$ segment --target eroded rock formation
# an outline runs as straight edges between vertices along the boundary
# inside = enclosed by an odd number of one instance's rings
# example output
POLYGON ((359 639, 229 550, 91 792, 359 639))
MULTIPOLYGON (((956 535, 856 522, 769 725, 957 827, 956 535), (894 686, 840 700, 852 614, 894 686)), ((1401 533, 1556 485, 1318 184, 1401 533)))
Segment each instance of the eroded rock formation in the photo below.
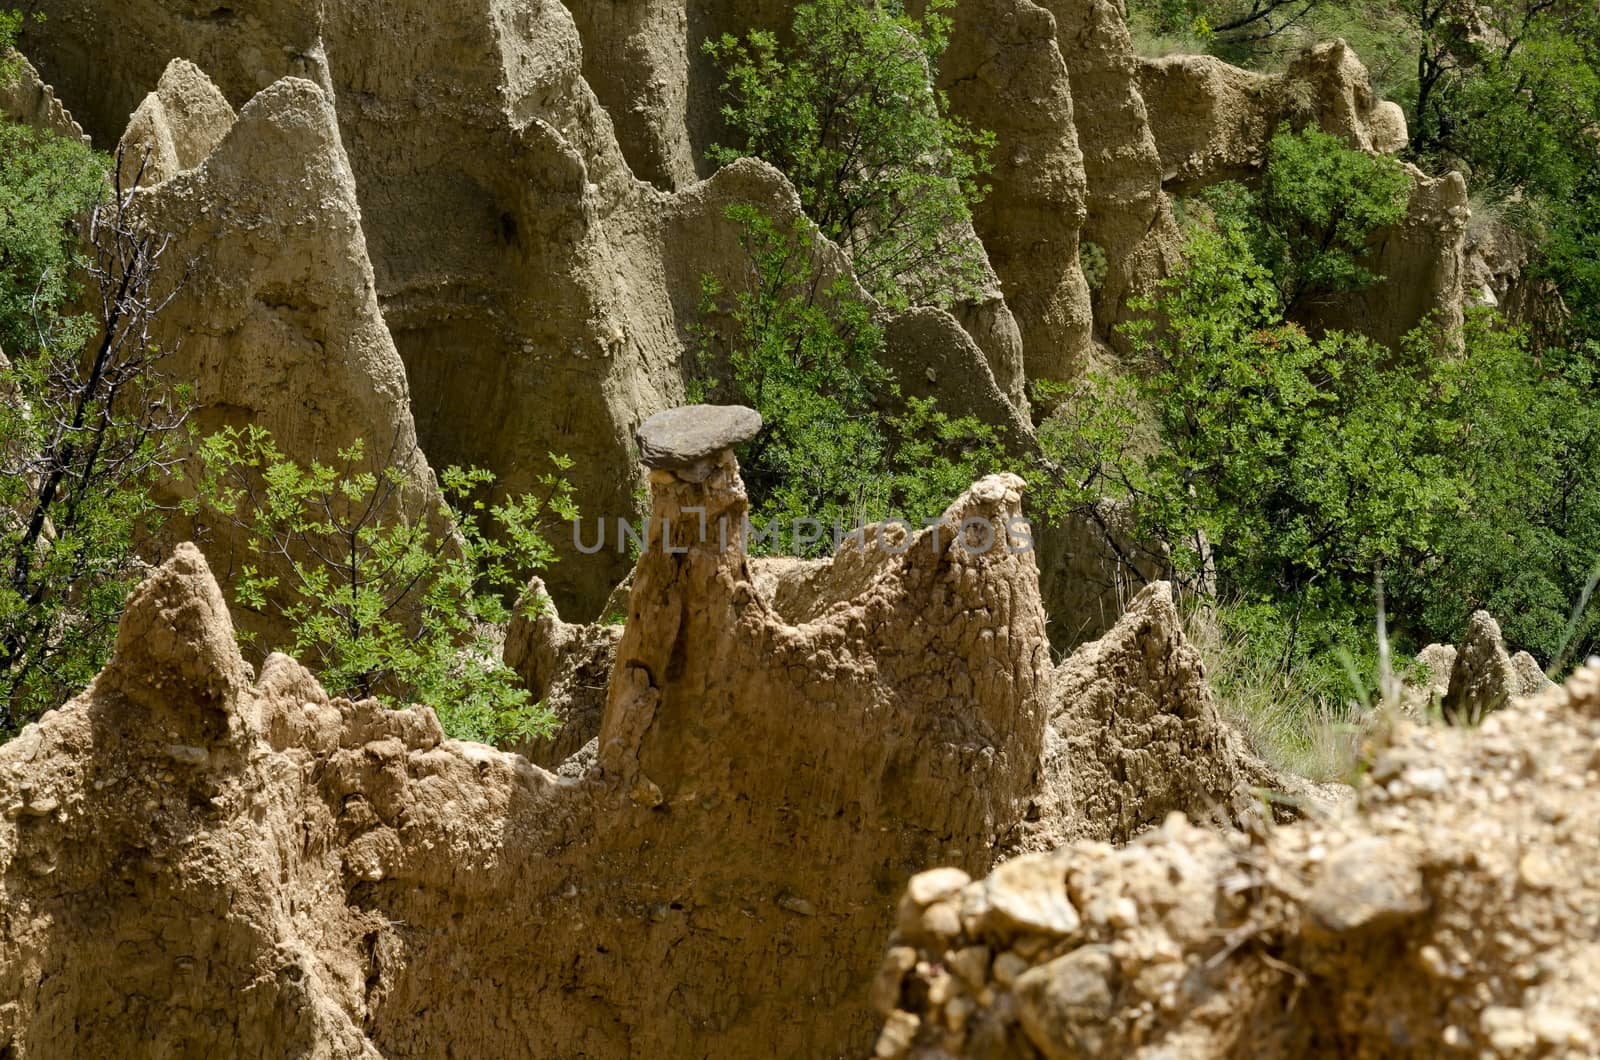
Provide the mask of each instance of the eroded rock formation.
POLYGON ((6 57, 7 61, 16 61, 18 68, 10 81, 0 80, 0 115, 33 128, 46 130, 69 138, 84 138, 84 132, 59 99, 54 90, 41 79, 37 71, 26 58, 11 52, 6 57))
POLYGON ((956 537, 962 518, 1016 514, 1015 482, 990 479, 954 505, 947 524, 880 562, 870 584, 805 625, 789 625, 751 587, 741 550, 702 543, 683 505, 704 504, 712 521, 744 511, 736 468, 726 456, 702 485, 657 471, 655 518, 673 520, 673 553, 658 538, 641 562, 604 718, 598 768, 579 780, 558 780, 515 756, 443 740, 430 713, 331 701, 287 658, 271 657, 254 685, 237 654, 226 609, 198 552, 187 546, 131 600, 115 662, 86 694, 0 750, 0 844, 8 918, 0 929, 5 1005, 0 1040, 30 1056, 107 1055, 136 1040, 146 1048, 250 1055, 425 1056, 447 1041, 491 1055, 523 1055, 532 1040, 594 1054, 814 1054, 846 1051, 870 1039, 864 981, 897 884, 921 865, 953 858, 980 872, 1019 821, 1038 756, 1049 661, 1027 555, 965 553, 956 537))
POLYGON ((1600 795, 1594 749, 1600 745, 1600 668, 1588 667, 1561 687, 1493 715, 1476 731, 1401 724, 1380 748, 1360 790, 1357 813, 1246 835, 1193 828, 1179 816, 1120 850, 1090 841, 1009 862, 976 883, 945 869, 912 879, 873 995, 885 1022, 876 1051, 880 1057, 1294 1057, 1321 1055, 1534 1057, 1595 1055, 1600 1005, 1592 985, 1600 965, 1594 926, 1600 919, 1600 795))
MULTIPOLYGON (((793 191, 776 171, 749 162, 707 177, 706 147, 722 138, 718 73, 700 48, 711 35, 785 26, 794 0, 713 5, 673 0, 457 0, 383 5, 361 0, 206 8, 138 0, 40 0, 50 28, 27 26, 22 43, 103 146, 115 142, 135 109, 125 142, 151 148, 153 178, 197 167, 236 109, 284 77, 306 78, 325 93, 359 208, 358 232, 384 322, 406 369, 415 434, 434 465, 482 465, 512 494, 535 485, 550 452, 569 456, 582 510, 601 519, 631 514, 639 481, 630 450, 633 429, 649 415, 679 403, 701 364, 694 357, 705 276, 737 288, 747 262, 725 208, 750 202, 783 219, 795 212, 793 191)), ((975 218, 993 270, 976 303, 886 320, 892 364, 907 390, 980 415, 1026 446, 1030 380, 1073 377, 1114 341, 1130 295, 1146 291, 1176 263, 1180 240, 1164 190, 1250 169, 1276 118, 1292 110, 1371 150, 1388 150, 1404 136, 1393 106, 1375 99, 1358 60, 1338 42, 1311 50, 1263 94, 1237 89, 1241 71, 1177 62, 1168 76, 1135 57, 1121 8, 1108 0, 968 0, 958 6, 940 79, 959 115, 997 133, 992 191, 975 218), (1217 118, 1195 125, 1194 107, 1217 118)), ((1459 187, 1419 181, 1411 219, 1381 240, 1379 265, 1391 282, 1329 310, 1327 320, 1391 339, 1434 310, 1448 327, 1459 290, 1459 187)), ((592 619, 627 564, 614 550, 584 558, 559 534, 566 560, 548 572, 549 591, 573 619, 592 619)), ((300 176, 293 149, 233 176, 240 200, 253 202, 300 176)), ((1094 565, 1070 532, 1050 560, 1051 601, 1081 597, 1055 588, 1055 569, 1094 565)), ((351 245, 342 189, 329 246, 351 245)), ((355 426, 368 437, 392 431, 388 414, 355 426)))
POLYGON ((1092 291, 1096 332, 1106 342, 1115 339, 1115 325, 1127 317, 1126 300, 1147 290, 1177 263, 1181 242, 1162 183, 1161 159, 1138 81, 1138 64, 1120 4, 1113 0, 1043 0, 1055 18, 1058 45, 1069 72, 1087 187, 1086 217, 1081 234, 1085 271, 1092 291))
MULTIPOLYGON (((505 657, 566 724, 523 756, 445 739, 432 713, 335 700, 283 655, 252 676, 205 558, 185 545, 131 599, 113 662, 86 693, 0 748, 0 1055, 425 1056, 450 1048, 482 1055, 838 1055, 869 1049, 881 1011, 880 1055, 1303 1055, 1325 1050, 1516 1055, 1594 1051, 1595 895, 1595 766, 1600 670, 1491 716, 1478 737, 1400 728, 1372 769, 1359 816, 1268 829, 1259 789, 1317 800, 1252 758, 1217 712, 1167 586, 1100 585, 1090 573, 1116 565, 1069 532, 1044 550, 1055 630, 1103 637, 1052 666, 1034 555, 974 544, 966 519, 1003 527, 1021 511, 1020 479, 983 479, 922 534, 878 526, 827 561, 748 560, 738 538, 746 503, 727 435, 678 464, 651 450, 651 538, 622 596, 626 625, 565 623, 553 605, 509 629, 505 657), (1250 833, 1199 831, 1167 816, 1174 811, 1250 833), (890 929, 899 934, 876 984, 870 974, 890 929)), ((715 73, 698 49, 712 33, 782 25, 792 0, 475 0, 198 5, 142 0, 45 0, 23 43, 103 147, 119 141, 144 182, 133 215, 168 238, 174 303, 158 323, 170 373, 195 386, 200 426, 261 424, 301 460, 365 439, 375 458, 398 454, 418 495, 433 489, 424 457, 488 466, 512 492, 533 484, 549 451, 570 455, 585 516, 606 521, 633 512, 638 424, 683 399, 707 275, 732 288, 748 276, 729 205, 755 204, 786 225, 801 209, 784 176, 752 160, 709 174, 703 151, 720 133, 715 73)), ((1014 449, 1030 444, 1029 379, 1071 377, 1106 352, 1131 296, 1171 271, 1181 242, 1166 195, 1257 172, 1278 121, 1316 122, 1366 151, 1393 152, 1406 130, 1342 42, 1311 49, 1277 78, 1202 59, 1139 61, 1113 0, 965 0, 941 77, 959 114, 998 135, 992 193, 975 217, 993 272, 977 305, 884 316, 888 360, 907 393, 1001 426, 1014 449)), ((1320 309, 1319 321, 1391 341, 1422 319, 1460 323, 1465 185, 1416 177, 1407 221, 1374 240, 1383 286, 1320 309)), ((1535 661, 1508 655, 1485 615, 1458 651, 1434 653, 1445 714, 1470 721, 1542 687, 1535 661)), ((628 562, 612 550, 604 561, 558 564, 548 592, 578 619, 595 617, 628 562)), ((82 133, 54 91, 28 66, 0 111, 68 136, 82 133)), ((1509 303, 1520 300, 1518 248, 1484 248, 1472 283, 1509 303)), ((849 274, 839 248, 817 247, 824 277, 849 274)), ((218 564, 231 562, 226 534, 206 543, 218 564)))
MULTIPOLYGON (((637 481, 629 449, 634 426, 682 399, 706 275, 732 286, 743 277, 745 259, 724 209, 739 201, 786 213, 794 193, 771 167, 753 168, 692 184, 683 135, 668 129, 652 141, 643 128, 676 117, 685 90, 676 80, 660 82, 659 100, 620 122, 634 159, 671 194, 634 177, 610 115, 583 76, 585 48, 571 14, 555 0, 484 0, 387 6, 352 0, 262 12, 222 7, 206 15, 142 0, 107 7, 102 0, 49 0, 50 33, 29 33, 24 43, 68 97, 81 103, 100 142, 117 139, 128 111, 154 86, 169 58, 193 59, 237 107, 284 75, 306 76, 328 93, 360 205, 361 226, 383 315, 410 378, 417 435, 434 463, 486 466, 509 494, 535 486, 547 452, 573 457, 572 477, 585 510, 606 517, 629 514, 637 481), (91 60, 97 41, 109 35, 141 45, 109 65, 91 60)), ((581 14, 593 46, 591 73, 616 49, 650 62, 650 81, 687 77, 686 32, 702 41, 709 28, 664 4, 623 13, 605 4, 581 14)), ((982 300, 958 315, 1010 404, 1027 409, 1021 340, 996 278, 982 300)), ((592 617, 627 566, 612 552, 583 561, 561 540, 570 561, 549 572, 550 591, 578 617, 592 617)), ((263 190, 296 173, 290 153, 262 180, 263 190)), ((157 143, 149 104, 135 121, 137 139, 157 143)), ((620 73, 604 80, 608 100, 639 86, 620 73)))
MULTIPOLYGON (((1028 379, 1065 380, 1081 375, 1092 357, 1092 314, 1088 290, 1079 261, 1079 233, 1085 217, 1087 189, 1068 72, 1055 38, 1055 23, 1049 12, 1030 0, 975 0, 955 6, 950 48, 939 71, 954 110, 974 126, 996 134, 989 180, 993 190, 976 211, 975 224, 1004 290, 1004 303, 1017 322, 1028 379)), ((992 314, 1001 289, 997 285, 990 307, 974 311, 992 314)), ((1004 389, 1009 381, 996 371, 1004 389)), ((983 329, 968 325, 979 337, 983 329)))
POLYGON ((585 1055, 831 1055, 861 1051, 872 1039, 867 983, 900 886, 917 871, 945 862, 982 874, 1004 853, 1051 834, 1129 836, 1174 801, 1230 802, 1244 781, 1194 670, 1172 622, 1170 597, 1152 589, 1118 633, 1057 674, 1051 664, 1032 556, 991 537, 1020 514, 1020 479, 982 479, 929 530, 878 529, 831 561, 753 572, 738 534, 747 505, 731 451, 696 455, 652 472, 652 534, 635 572, 595 741, 551 775, 517 755, 444 739, 431 711, 331 700, 298 664, 274 654, 255 680, 236 649, 227 608, 200 552, 187 544, 131 597, 113 661, 87 692, 0 749, 0 1046, 30 1057, 113 1055, 133 1045, 170 1054, 436 1056, 442 1043, 494 1056, 526 1055, 530 1041, 585 1055), (1195 775, 1174 784, 1149 770, 1181 746, 1195 775), (1139 707, 1122 720, 1105 713, 1123 699, 1139 707))
POLYGON ((169 241, 158 277, 162 294, 176 291, 176 299, 155 319, 156 338, 168 353, 163 371, 194 386, 197 416, 206 427, 250 422, 268 428, 283 450, 299 459, 331 458, 338 449, 361 437, 384 457, 418 461, 407 377, 379 309, 354 186, 330 99, 313 82, 287 78, 255 96, 233 122, 226 103, 192 65, 177 63, 141 107, 124 146, 129 156, 150 151, 153 181, 135 195, 131 212, 137 226, 169 241))
POLYGON ((153 185, 202 164, 234 126, 237 116, 224 95, 197 66, 179 58, 169 64, 155 90, 144 99, 131 117, 119 145, 122 155, 121 172, 124 186, 153 185))
POLYGON ((1470 219, 1465 240, 1465 261, 1462 283, 1464 294, 1469 303, 1493 307, 1510 323, 1527 327, 1532 344, 1538 349, 1555 340, 1572 314, 1552 280, 1529 268, 1537 251, 1536 243, 1529 235, 1489 214, 1470 219))
POLYGON ((1184 639, 1181 619, 1168 583, 1157 581, 1140 592, 1107 635, 1078 649, 1055 670, 1051 709, 1045 740, 1044 784, 1031 817, 1026 848, 1045 851, 1070 840, 1091 838, 1121 843, 1158 824, 1175 809, 1219 822, 1236 821, 1259 811, 1253 787, 1282 787, 1284 782, 1248 754, 1231 728, 1222 721, 1206 681, 1200 654, 1184 639))
POLYGON ((1523 681, 1505 647, 1498 624, 1488 612, 1478 611, 1472 615, 1463 640, 1456 650, 1446 690, 1440 705, 1443 718, 1453 724, 1475 724, 1490 713, 1506 706, 1521 689, 1523 681))
POLYGON ((571 0, 568 5, 583 44, 583 75, 612 118, 620 148, 636 176, 666 191, 680 190, 696 182, 705 166, 703 144, 698 152, 689 139, 689 96, 696 79, 691 77, 691 67, 703 61, 697 51, 708 33, 690 31, 704 22, 704 15, 690 13, 684 0, 571 0))
POLYGON ((509 624, 504 647, 503 660, 521 679, 529 694, 555 714, 560 726, 551 736, 528 742, 516 749, 537 766, 554 769, 598 736, 609 681, 622 628, 621 622, 603 621, 591 624, 565 623, 540 580, 535 578, 524 597, 537 602, 538 610, 531 616, 520 609, 509 624))
MULTIPOLYGON (((1341 137, 1352 147, 1378 154, 1394 153, 1406 145, 1406 120, 1396 104, 1376 97, 1366 68, 1342 40, 1308 47, 1282 74, 1267 75, 1236 68, 1212 56, 1183 55, 1141 61, 1139 80, 1161 156, 1164 184, 1171 190, 1191 193, 1222 180, 1251 180, 1265 164, 1268 142, 1284 122, 1296 129, 1312 124, 1341 137)), ((1407 165, 1412 184, 1404 220, 1373 233, 1369 267, 1384 280, 1354 294, 1321 298, 1298 313, 1308 325, 1357 331, 1392 347, 1417 325, 1428 324, 1440 330, 1443 346, 1458 345, 1465 291, 1467 196, 1464 180, 1457 172, 1434 179, 1407 165)))
MULTIPOLYGON (((236 117, 224 98, 195 66, 176 60, 137 111, 123 142, 123 172, 146 183, 131 196, 130 223, 163 246, 153 296, 170 300, 152 322, 151 336, 165 353, 157 368, 165 377, 191 388, 192 422, 201 433, 247 425, 265 428, 284 455, 300 463, 337 463, 340 450, 363 441, 365 468, 398 468, 404 480, 394 505, 414 512, 432 510, 435 482, 416 438, 407 373, 384 322, 366 249, 356 191, 330 98, 312 82, 287 77, 255 96, 236 117)), ((226 573, 261 560, 247 547, 248 535, 225 519, 209 519, 204 545, 217 569, 226 573)), ((275 644, 289 641, 278 620, 241 611, 240 620, 275 644)))
POLYGON ((1267 144, 1282 122, 1298 129, 1309 123, 1344 139, 1351 147, 1378 154, 1392 154, 1407 144, 1406 121, 1398 105, 1378 98, 1372 89, 1368 71, 1343 40, 1334 40, 1305 49, 1282 74, 1262 74, 1235 67, 1211 55, 1178 55, 1140 61, 1139 87, 1150 108, 1152 128, 1161 155, 1164 183, 1177 188, 1201 187, 1218 181, 1251 177, 1264 165, 1267 144))
POLYGON ((1401 692, 1401 706, 1412 715, 1436 713, 1450 723, 1472 725, 1493 711, 1522 698, 1533 696, 1554 685, 1539 662, 1528 652, 1508 653, 1498 624, 1488 612, 1477 611, 1471 616, 1462 645, 1429 644, 1416 654, 1420 672, 1409 676, 1401 692))

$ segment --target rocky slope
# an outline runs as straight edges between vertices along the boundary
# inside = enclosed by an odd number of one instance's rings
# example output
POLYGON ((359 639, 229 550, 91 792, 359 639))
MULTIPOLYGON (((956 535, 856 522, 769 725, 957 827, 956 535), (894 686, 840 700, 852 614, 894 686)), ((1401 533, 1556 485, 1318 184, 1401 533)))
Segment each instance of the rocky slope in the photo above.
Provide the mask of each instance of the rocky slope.
POLYGON ((1179 815, 1120 850, 1091 841, 1007 862, 979 882, 945 868, 912 879, 901 904, 897 932, 873 992, 886 1022, 875 1051, 881 1057, 1006 1057, 1593 1056, 1600 1052, 1600 1011, 1592 985, 1600 965, 1600 889, 1594 885, 1600 860, 1600 667, 1590 665, 1567 683, 1492 715, 1479 731, 1400 724, 1379 741, 1353 814, 1246 833, 1196 829, 1179 815))

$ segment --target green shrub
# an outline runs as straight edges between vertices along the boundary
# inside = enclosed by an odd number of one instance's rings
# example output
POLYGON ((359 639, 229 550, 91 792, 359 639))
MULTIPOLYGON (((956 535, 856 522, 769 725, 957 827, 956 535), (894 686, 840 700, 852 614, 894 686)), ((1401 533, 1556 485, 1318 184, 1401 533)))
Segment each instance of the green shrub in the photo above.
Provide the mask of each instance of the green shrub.
POLYGON ((254 645, 259 651, 283 650, 309 663, 332 694, 359 698, 375 696, 396 707, 418 702, 433 706, 449 736, 503 744, 549 732, 553 716, 530 698, 500 657, 495 632, 512 616, 506 601, 517 597, 532 574, 556 559, 541 531, 551 519, 576 519, 570 486, 560 475, 571 463, 552 455, 555 471, 542 476, 543 496, 524 495, 490 508, 475 498, 493 485, 489 472, 448 468, 440 475, 440 502, 431 509, 410 495, 400 460, 376 472, 360 442, 338 453, 338 465, 300 464, 282 455, 264 429, 224 430, 203 442, 198 514, 208 521, 225 520, 243 531, 255 561, 245 565, 231 587, 236 604, 282 620, 291 632, 289 643, 254 645))
POLYGON ((1364 266, 1371 234, 1404 218, 1411 179, 1396 161, 1348 148, 1341 139, 1311 127, 1294 134, 1284 125, 1272 139, 1258 192, 1228 181, 1207 190, 1202 198, 1224 224, 1249 233, 1252 257, 1271 271, 1284 313, 1291 313, 1304 302, 1324 295, 1359 290, 1384 279, 1364 266))
POLYGON ((107 161, 77 143, 0 121, 0 332, 10 358, 0 369, 0 737, 80 691, 103 665, 112 647, 125 596, 144 572, 134 545, 165 515, 149 501, 149 491, 176 458, 175 443, 184 426, 186 395, 159 374, 162 352, 147 339, 158 301, 149 296, 161 253, 158 243, 133 229, 124 215, 127 199, 106 194, 107 161), (70 315, 67 308, 79 293, 74 274, 87 279, 96 314, 70 315), (94 242, 79 245, 77 220, 91 214, 94 242))
POLYGON ((23 22, 23 13, 17 10, 0 9, 0 85, 9 84, 14 80, 20 67, 20 62, 16 53, 12 50, 23 22))
MULTIPOLYGON (((0 117, 0 349, 15 359, 51 339, 49 334, 57 329, 59 311, 76 292, 73 271, 85 265, 79 251, 76 224, 107 196, 108 160, 83 144, 0 117)), ((0 9, 0 86, 13 82, 20 69, 20 60, 12 48, 25 19, 21 11, 0 9)))
POLYGON ((1104 248, 1094 242, 1086 240, 1080 243, 1079 253, 1080 265, 1086 281, 1091 290, 1098 290, 1103 286, 1109 271, 1109 260, 1104 248))
POLYGON ((82 143, 0 118, 0 347, 14 358, 41 344, 40 332, 52 328, 57 315, 77 291, 72 273, 83 265, 76 236, 76 225, 106 194, 107 160, 82 143))
POLYGON ((1285 617, 1267 625, 1286 639, 1272 649, 1286 670, 1340 642, 1329 631, 1363 629, 1370 624, 1372 575, 1430 554, 1445 526, 1463 515, 1471 493, 1451 444, 1457 435, 1456 373, 1419 340, 1398 351, 1337 331, 1314 338, 1282 317, 1280 290, 1270 270, 1254 259, 1250 226, 1227 210, 1190 224, 1184 265, 1136 307, 1152 315, 1125 327, 1135 351, 1135 372, 1119 378, 1091 375, 1040 435, 1051 470, 1041 501, 1051 512, 1081 511, 1107 497, 1125 507, 1140 537, 1161 546, 1177 579, 1205 591, 1212 573, 1224 594, 1285 617), (1155 437, 1140 441, 1141 425, 1155 437))
POLYGON ((917 522, 935 516, 976 478, 999 465, 1002 458, 994 429, 971 417, 949 418, 930 400, 902 400, 890 372, 882 364, 883 335, 868 306, 855 297, 846 278, 822 287, 813 257, 815 230, 803 219, 785 231, 754 207, 734 206, 728 216, 741 226, 741 243, 751 258, 750 282, 744 289, 726 292, 708 280, 699 354, 701 374, 692 390, 696 397, 749 404, 762 414, 766 427, 738 452, 755 522, 780 526, 771 548, 782 553, 818 555, 832 551, 832 527, 850 528, 896 516, 917 522), (814 520, 828 531, 820 541, 797 541, 794 520, 814 520))
POLYGON ((730 35, 706 43, 705 51, 726 70, 724 119, 739 141, 710 149, 712 160, 725 163, 744 156, 759 156, 782 170, 797 188, 804 208, 823 234, 848 250, 861 283, 885 306, 947 305, 976 295, 985 275, 983 250, 967 233, 972 207, 987 190, 980 182, 994 138, 950 115, 946 97, 932 88, 931 75, 948 44, 950 0, 930 0, 921 19, 906 14, 900 0, 813 0, 795 8, 790 36, 794 45, 784 46, 776 34, 755 31, 742 41, 730 35))

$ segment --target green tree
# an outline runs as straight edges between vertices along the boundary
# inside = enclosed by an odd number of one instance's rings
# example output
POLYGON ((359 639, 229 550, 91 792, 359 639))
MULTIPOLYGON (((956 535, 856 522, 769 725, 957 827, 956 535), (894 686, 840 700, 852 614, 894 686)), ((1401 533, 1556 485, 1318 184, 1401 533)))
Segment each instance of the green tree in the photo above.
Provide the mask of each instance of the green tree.
POLYGON ((1427 552, 1444 524, 1461 513, 1466 493, 1443 445, 1456 425, 1440 401, 1450 393, 1453 377, 1420 342, 1395 352, 1359 337, 1332 331, 1316 339, 1282 317, 1279 285, 1252 253, 1252 234, 1242 220, 1223 214, 1191 224, 1183 267, 1136 307, 1154 314, 1126 328, 1137 352, 1136 373, 1118 380, 1092 376, 1074 396, 1067 418, 1047 423, 1040 436, 1055 472, 1044 501, 1057 514, 1111 502, 1124 507, 1141 537, 1160 544, 1179 579, 1204 588, 1212 575, 1228 597, 1272 606, 1287 619, 1257 622, 1284 630, 1282 657, 1286 665, 1300 653, 1308 625, 1350 633, 1361 627, 1374 572, 1427 552), (1155 442, 1130 446, 1131 425, 1142 419, 1153 425, 1155 442))
POLYGON ((844 277, 824 287, 817 273, 815 228, 802 218, 786 231, 753 206, 729 208, 751 262, 746 285, 727 292, 707 278, 699 347, 700 377, 691 389, 698 397, 749 404, 761 412, 766 425, 760 436, 740 449, 739 456, 755 519, 781 525, 774 547, 785 553, 823 554, 832 549, 832 526, 852 527, 893 517, 920 520, 938 514, 952 497, 1003 461, 995 430, 971 417, 950 418, 930 400, 902 399, 891 373, 882 364, 883 333, 844 277), (792 527, 796 519, 815 520, 831 533, 809 543, 797 540, 792 527))
POLYGON ((983 250, 970 235, 971 208, 988 190, 981 182, 994 139, 950 115, 947 98, 932 87, 932 77, 947 46, 951 0, 930 0, 921 19, 907 14, 900 0, 812 0, 795 8, 788 47, 774 33, 754 32, 742 41, 730 35, 706 43, 705 51, 726 70, 724 119, 739 141, 710 149, 710 158, 723 164, 745 156, 761 157, 781 169, 796 186, 806 211, 822 233, 849 251, 862 285, 886 306, 948 305, 975 295, 985 275, 983 250))
POLYGON ((1472 187, 1502 219, 1532 237, 1536 252, 1526 272, 1552 282, 1570 314, 1564 326, 1540 337, 1544 343, 1580 349, 1600 338, 1600 316, 1594 308, 1600 293, 1600 232, 1593 220, 1600 211, 1600 147, 1592 134, 1600 118, 1600 74, 1593 59, 1600 46, 1600 12, 1586 5, 1548 0, 1527 0, 1513 4, 1497 4, 1474 16, 1488 19, 1491 35, 1474 34, 1451 49, 1449 68, 1441 75, 1438 89, 1418 102, 1414 148, 1426 166, 1463 168, 1472 187))
POLYGON ((1270 143, 1259 190, 1253 191, 1230 181, 1207 190, 1203 200, 1228 223, 1249 232, 1251 256, 1271 270, 1285 315, 1320 296, 1358 290, 1383 280, 1365 266, 1370 236, 1380 228, 1399 222, 1405 215, 1411 179, 1396 161, 1349 148, 1341 139, 1310 126, 1297 133, 1283 125, 1270 143))
POLYGON ((84 264, 76 236, 77 225, 106 194, 107 159, 78 142, 0 118, 0 348, 15 355, 38 346, 77 287, 72 274, 84 264))
POLYGON ((9 345, 9 361, 0 358, 0 735, 5 735, 80 690, 106 661, 126 594, 144 572, 135 545, 161 515, 149 501, 149 489, 172 467, 185 418, 185 395, 160 375, 162 352, 151 340, 149 328, 164 304, 152 291, 163 247, 126 220, 131 191, 107 188, 108 161, 77 143, 0 122, 0 329, 9 345), (69 312, 81 297, 89 312, 69 312))
POLYGON ((1473 610, 1486 609, 1498 617, 1508 642, 1550 664, 1590 655, 1600 634, 1600 615, 1585 607, 1568 643, 1567 623, 1600 551, 1600 408, 1593 400, 1591 370, 1585 358, 1533 357, 1522 329, 1508 328, 1488 309, 1468 315, 1462 360, 1453 367, 1457 383, 1440 412, 1456 424, 1446 446, 1469 498, 1459 516, 1443 523, 1430 551, 1411 567, 1396 570, 1390 582, 1403 634, 1408 627, 1421 639, 1447 639, 1464 628, 1473 610))
POLYGON ((197 514, 207 522, 225 521, 244 531, 255 561, 244 566, 231 588, 238 605, 283 620, 291 634, 288 643, 255 645, 258 650, 283 650, 311 664, 329 692, 354 698, 377 697, 392 705, 429 704, 451 737, 504 743, 547 733, 554 717, 531 698, 501 659, 494 633, 512 616, 506 601, 517 597, 533 572, 556 560, 542 532, 552 520, 577 518, 570 487, 561 474, 571 462, 551 456, 555 470, 541 477, 542 496, 524 495, 491 507, 476 498, 493 486, 489 472, 448 468, 439 477, 440 499, 432 506, 414 497, 399 459, 376 472, 360 441, 338 454, 338 464, 298 463, 282 454, 264 429, 227 429, 204 440, 197 514))

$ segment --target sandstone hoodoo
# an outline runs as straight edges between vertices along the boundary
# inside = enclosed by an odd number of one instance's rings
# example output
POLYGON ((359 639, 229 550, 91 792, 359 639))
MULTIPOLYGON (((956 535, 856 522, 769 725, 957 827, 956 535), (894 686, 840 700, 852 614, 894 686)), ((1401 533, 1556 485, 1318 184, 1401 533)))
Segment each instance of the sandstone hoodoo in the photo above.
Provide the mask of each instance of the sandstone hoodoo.
POLYGON ((281 0, 223 6, 142 0, 0 0, 0 1058, 965 1058, 1598 1057, 1600 556, 1600 139, 1600 19, 1578 0, 1487 0, 1423 13, 1377 0, 281 0))

